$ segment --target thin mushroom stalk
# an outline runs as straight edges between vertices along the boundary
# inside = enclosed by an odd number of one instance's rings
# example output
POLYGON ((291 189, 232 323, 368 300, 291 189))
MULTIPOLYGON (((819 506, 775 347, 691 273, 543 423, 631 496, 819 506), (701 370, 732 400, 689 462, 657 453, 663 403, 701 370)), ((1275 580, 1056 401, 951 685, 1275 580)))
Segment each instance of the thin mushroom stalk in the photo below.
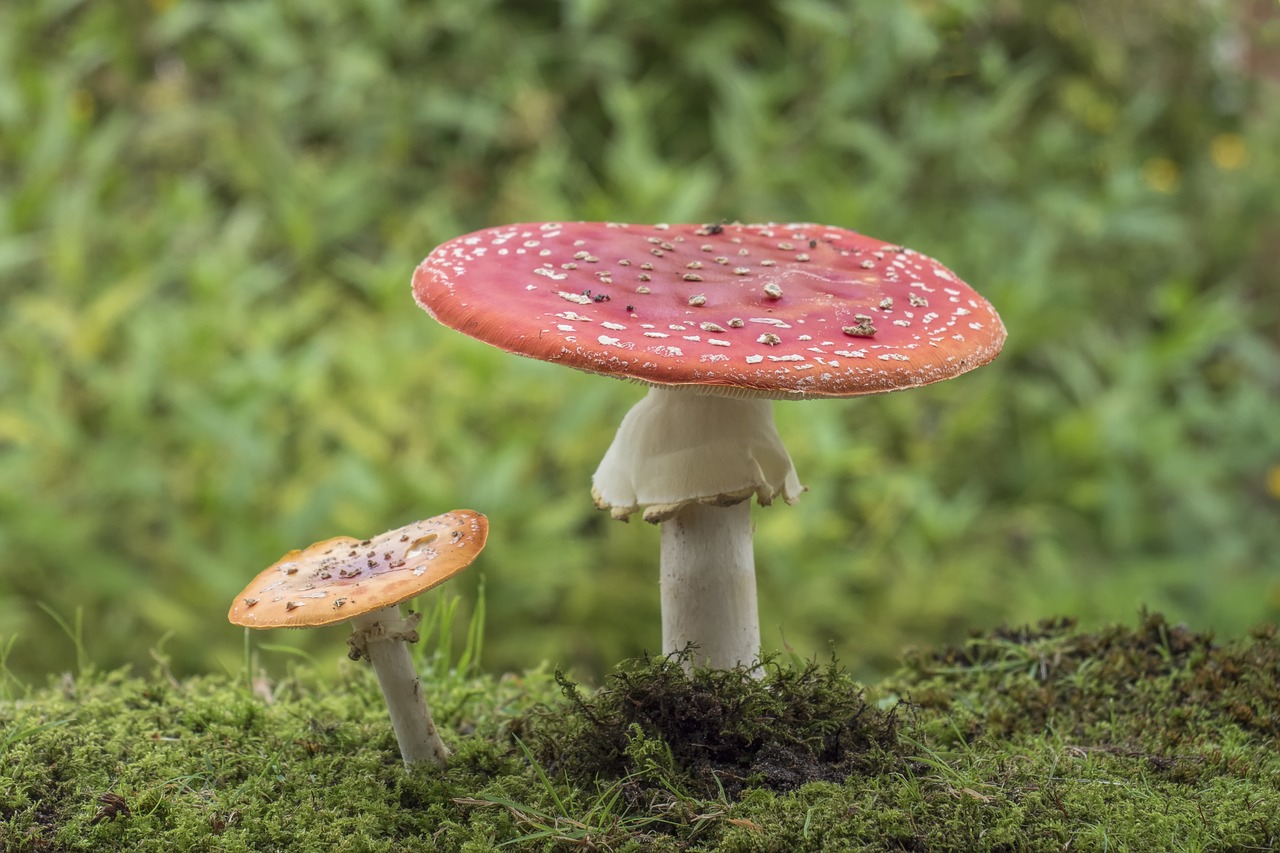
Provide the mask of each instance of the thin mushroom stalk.
POLYGON ((693 644, 696 648, 688 663, 723 668, 754 664, 761 650, 750 510, 751 496, 766 506, 779 496, 791 504, 803 490, 775 427, 769 399, 718 397, 689 390, 654 387, 624 418, 592 481, 595 503, 620 519, 640 510, 646 521, 661 524, 661 594, 664 653, 671 654, 693 644))
POLYGON ((351 619, 354 633, 348 639, 351 659, 366 658, 373 667, 383 694, 403 761, 407 767, 423 761, 431 761, 442 769, 447 766, 449 751, 441 739, 425 697, 408 645, 418 641, 416 626, 422 616, 416 612, 402 619, 397 605, 351 619))
POLYGON ((661 579, 660 584, 663 650, 667 655, 693 645, 692 662, 722 668, 752 664, 760 654, 760 635, 749 501, 743 501, 728 508, 688 504, 661 525, 661 579))

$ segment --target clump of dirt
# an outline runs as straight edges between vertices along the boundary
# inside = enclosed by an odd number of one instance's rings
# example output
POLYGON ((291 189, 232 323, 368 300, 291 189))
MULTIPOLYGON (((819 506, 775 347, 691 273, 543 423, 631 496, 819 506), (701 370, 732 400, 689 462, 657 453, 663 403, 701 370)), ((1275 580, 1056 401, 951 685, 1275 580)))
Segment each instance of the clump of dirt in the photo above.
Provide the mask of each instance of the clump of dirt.
POLYGON ((1036 734, 1050 727, 1075 743, 1142 753, 1154 757, 1204 748, 1220 739, 1222 726, 1236 726, 1248 736, 1280 748, 1280 642, 1274 625, 1257 629, 1247 638, 1219 644, 1211 635, 1169 623, 1160 613, 1142 612, 1136 626, 1111 626, 1095 632, 1081 632, 1070 619, 1050 620, 1029 628, 1001 628, 971 637, 966 643, 909 656, 905 670, 894 679, 894 689, 922 708, 954 713, 957 707, 981 708, 962 727, 963 736, 1036 734))
POLYGON ((660 786, 662 774, 678 775, 684 788, 697 795, 734 797, 746 787, 786 791, 817 780, 841 781, 854 774, 876 773, 898 763, 899 717, 865 702, 862 689, 836 664, 786 668, 766 660, 762 679, 745 669, 685 671, 685 656, 645 657, 611 674, 602 690, 588 696, 561 674, 556 675, 573 709, 569 715, 550 715, 534 728, 536 757, 550 770, 563 771, 574 780, 625 779, 660 786))
POLYGON ((923 673, 949 668, 978 668, 1007 665, 1010 669, 1020 656, 1036 666, 1040 680, 1050 680, 1053 676, 1075 671, 1084 660, 1102 663, 1104 672, 1125 679, 1161 676, 1184 668, 1192 657, 1215 649, 1212 633, 1196 633, 1181 625, 1169 625, 1163 615, 1143 611, 1136 628, 1116 624, 1093 633, 1079 632, 1075 618, 1063 617, 1043 620, 1034 626, 1013 627, 1002 626, 987 632, 973 632, 966 644, 907 655, 907 667, 923 673))

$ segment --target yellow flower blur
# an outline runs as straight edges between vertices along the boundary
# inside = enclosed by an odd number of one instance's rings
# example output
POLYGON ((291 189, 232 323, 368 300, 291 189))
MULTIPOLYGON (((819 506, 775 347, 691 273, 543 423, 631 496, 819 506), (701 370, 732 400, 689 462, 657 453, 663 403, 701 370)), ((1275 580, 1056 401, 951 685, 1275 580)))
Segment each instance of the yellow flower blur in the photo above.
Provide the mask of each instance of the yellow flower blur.
POLYGON ((1181 180, 1181 172, 1179 166, 1172 160, 1166 157, 1153 157, 1148 159, 1142 164, 1141 172, 1143 180, 1147 187, 1154 191, 1167 194, 1173 193, 1179 188, 1181 180))
POLYGON ((1241 168, 1248 162, 1248 149, 1244 139, 1237 133, 1222 133, 1215 136, 1210 143, 1210 156, 1215 166, 1222 170, 1233 171, 1241 168))
POLYGON ((1271 467, 1267 474, 1266 485, 1268 493, 1273 497, 1280 500, 1280 464, 1276 464, 1271 467))

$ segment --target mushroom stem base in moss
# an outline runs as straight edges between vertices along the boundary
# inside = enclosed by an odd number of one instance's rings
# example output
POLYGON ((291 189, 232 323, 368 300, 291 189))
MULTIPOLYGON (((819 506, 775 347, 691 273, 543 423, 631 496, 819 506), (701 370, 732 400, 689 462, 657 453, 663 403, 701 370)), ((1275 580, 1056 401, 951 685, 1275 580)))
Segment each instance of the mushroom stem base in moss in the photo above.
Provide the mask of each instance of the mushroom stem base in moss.
POLYGON ((744 500, 728 508, 689 503, 661 525, 661 593, 664 653, 671 653, 695 644, 689 663, 722 669, 753 664, 760 655, 760 636, 749 501, 744 500))
POLYGON ((401 617, 397 605, 352 618, 353 634, 348 640, 353 658, 365 657, 369 660, 376 674, 384 696, 404 763, 407 767, 425 761, 431 761, 441 768, 446 767, 449 751, 441 739, 424 696, 420 680, 407 644, 418 639, 415 628, 420 616, 413 613, 407 620, 401 617))
POLYGON ((769 399, 719 396, 684 388, 654 387, 624 418, 592 481, 596 505, 622 520, 639 511, 647 522, 662 523, 662 601, 665 653, 682 650, 689 642, 699 647, 693 661, 720 669, 752 663, 761 653, 754 575, 750 500, 753 494, 763 506, 780 496, 790 504, 804 491, 775 427, 769 399))

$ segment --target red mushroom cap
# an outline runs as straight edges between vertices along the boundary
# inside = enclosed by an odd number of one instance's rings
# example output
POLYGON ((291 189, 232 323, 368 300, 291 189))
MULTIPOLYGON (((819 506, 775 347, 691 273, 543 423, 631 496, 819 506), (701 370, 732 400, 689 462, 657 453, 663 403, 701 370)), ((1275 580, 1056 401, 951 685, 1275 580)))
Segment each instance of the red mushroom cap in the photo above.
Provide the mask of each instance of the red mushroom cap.
POLYGON ((438 322, 506 351, 659 386, 703 386, 704 392, 793 398, 857 396, 946 380, 988 362, 998 354, 1007 333, 993 306, 940 263, 912 250, 840 228, 813 224, 639 225, 581 222, 515 224, 478 231, 441 244, 414 273, 414 297, 438 322))

